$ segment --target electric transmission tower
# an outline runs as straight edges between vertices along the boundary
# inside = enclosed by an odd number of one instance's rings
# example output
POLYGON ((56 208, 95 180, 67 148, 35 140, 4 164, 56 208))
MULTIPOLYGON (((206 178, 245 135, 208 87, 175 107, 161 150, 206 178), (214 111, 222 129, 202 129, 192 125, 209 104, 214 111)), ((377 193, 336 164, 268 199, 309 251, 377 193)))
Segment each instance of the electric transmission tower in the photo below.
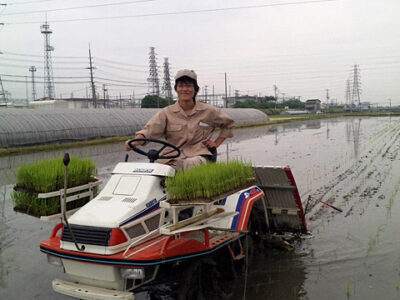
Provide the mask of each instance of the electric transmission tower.
POLYGON ((353 82, 352 99, 352 103, 355 102, 356 107, 359 108, 360 108, 360 101, 361 89, 360 72, 359 67, 356 63, 354 66, 353 73, 353 82))
POLYGON ((29 69, 29 70, 31 73, 32 90, 32 100, 35 100, 37 96, 36 92, 35 83, 35 79, 34 74, 37 70, 35 66, 31 66, 29 69))
POLYGON ((159 80, 157 67, 155 49, 154 47, 150 47, 149 60, 149 76, 148 78, 150 94, 160 96, 159 80))
POLYGON ((162 90, 165 97, 166 98, 168 99, 168 104, 170 103, 170 99, 172 99, 172 92, 169 67, 168 57, 165 57, 164 60, 163 71, 164 69, 164 80, 162 90))
POLYGON ((46 20, 45 24, 41 25, 41 32, 44 36, 44 92, 44 97, 51 98, 55 98, 55 90, 53 74, 52 63, 52 56, 51 54, 53 50, 54 52, 54 47, 50 45, 50 35, 52 34, 52 30, 51 30, 49 25, 46 20))

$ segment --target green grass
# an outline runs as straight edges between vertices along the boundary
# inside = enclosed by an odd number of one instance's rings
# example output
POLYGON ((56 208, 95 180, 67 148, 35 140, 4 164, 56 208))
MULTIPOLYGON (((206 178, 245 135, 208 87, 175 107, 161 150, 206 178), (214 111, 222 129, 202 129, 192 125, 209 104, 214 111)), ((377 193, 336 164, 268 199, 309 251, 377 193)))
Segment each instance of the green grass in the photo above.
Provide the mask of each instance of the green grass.
POLYGON ((77 148, 105 144, 115 143, 120 142, 124 142, 129 139, 131 139, 134 137, 123 136, 125 137, 111 137, 95 139, 86 141, 82 141, 66 143, 54 143, 42 145, 27 146, 8 148, 0 148, 0 157, 5 156, 14 155, 18 155, 26 153, 40 152, 51 151, 62 149, 71 148, 77 148))
MULTIPOLYGON (((59 190, 64 188, 64 182, 65 168, 61 157, 59 158, 45 160, 24 165, 20 167, 17 173, 17 183, 12 194, 12 198, 14 202, 14 210, 37 216, 54 214, 60 211, 59 197, 55 197, 46 199, 37 199, 38 193, 45 193, 59 190)), ((94 163, 89 159, 81 159, 72 156, 68 168, 68 187, 72 187, 85 184, 95 180, 96 168, 94 163)), ((67 208, 70 209, 81 206, 86 203, 89 199, 81 199, 70 203, 69 202, 67 208)))
POLYGON ((233 160, 228 162, 214 163, 209 163, 198 166, 182 172, 177 172, 176 176, 167 178, 166 185, 170 200, 182 200, 209 199, 237 188, 243 187, 255 181, 254 171, 251 164, 233 160))

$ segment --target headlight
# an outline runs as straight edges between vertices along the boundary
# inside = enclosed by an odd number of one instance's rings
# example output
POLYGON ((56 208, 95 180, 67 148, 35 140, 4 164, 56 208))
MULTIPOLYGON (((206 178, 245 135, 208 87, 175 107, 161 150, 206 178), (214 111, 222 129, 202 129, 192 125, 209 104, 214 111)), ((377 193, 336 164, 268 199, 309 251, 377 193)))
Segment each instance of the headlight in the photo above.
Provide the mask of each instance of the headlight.
POLYGON ((51 255, 47 255, 47 260, 49 264, 57 266, 61 266, 63 265, 61 259, 57 257, 51 255))
POLYGON ((144 279, 145 277, 145 273, 144 269, 136 269, 124 268, 120 268, 120 273, 122 278, 127 279, 144 279))

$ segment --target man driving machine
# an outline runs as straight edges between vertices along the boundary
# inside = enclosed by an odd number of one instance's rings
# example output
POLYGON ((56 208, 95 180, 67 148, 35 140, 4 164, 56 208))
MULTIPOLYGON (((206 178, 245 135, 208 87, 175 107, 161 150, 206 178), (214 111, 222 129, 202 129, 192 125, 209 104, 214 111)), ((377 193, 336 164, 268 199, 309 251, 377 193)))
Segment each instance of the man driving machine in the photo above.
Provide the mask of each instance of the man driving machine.
MULTIPOLYGON (((199 90, 196 73, 192 70, 183 69, 177 72, 175 79, 175 84, 174 88, 178 95, 178 100, 175 104, 165 107, 149 120, 142 130, 135 133, 135 139, 157 139, 164 137, 166 141, 180 149, 181 153, 178 158, 170 159, 159 159, 158 162, 169 164, 180 170, 185 170, 189 168, 206 162, 213 159, 213 151, 223 143, 225 139, 233 136, 232 129, 234 125, 234 121, 220 109, 208 104, 196 101, 196 96, 199 90), (216 127, 221 129, 217 138, 214 141, 210 139, 216 127)), ((125 149, 128 151, 135 147, 145 144, 145 141, 125 141, 125 149)), ((166 148, 162 155, 167 155, 172 151, 168 152, 166 148)))

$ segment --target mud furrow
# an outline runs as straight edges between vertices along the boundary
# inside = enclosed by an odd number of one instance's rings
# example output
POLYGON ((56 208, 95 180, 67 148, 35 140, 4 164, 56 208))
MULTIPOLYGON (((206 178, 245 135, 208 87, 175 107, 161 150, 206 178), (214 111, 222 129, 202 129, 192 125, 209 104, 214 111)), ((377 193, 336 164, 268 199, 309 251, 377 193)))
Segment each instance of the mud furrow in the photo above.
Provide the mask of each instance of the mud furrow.
POLYGON ((399 128, 400 122, 395 123, 387 126, 370 137, 367 144, 368 148, 364 150, 365 154, 357 161, 328 184, 315 191, 311 196, 315 200, 309 204, 311 211, 309 218, 312 221, 320 220, 321 223, 325 218, 323 216, 332 218, 334 216, 331 211, 324 206, 316 206, 322 200, 344 209, 346 217, 356 213, 362 215, 364 211, 370 204, 373 199, 376 202, 385 198, 385 195, 381 192, 382 185, 392 171, 393 161, 397 157, 400 146, 398 142, 400 135, 399 128))

